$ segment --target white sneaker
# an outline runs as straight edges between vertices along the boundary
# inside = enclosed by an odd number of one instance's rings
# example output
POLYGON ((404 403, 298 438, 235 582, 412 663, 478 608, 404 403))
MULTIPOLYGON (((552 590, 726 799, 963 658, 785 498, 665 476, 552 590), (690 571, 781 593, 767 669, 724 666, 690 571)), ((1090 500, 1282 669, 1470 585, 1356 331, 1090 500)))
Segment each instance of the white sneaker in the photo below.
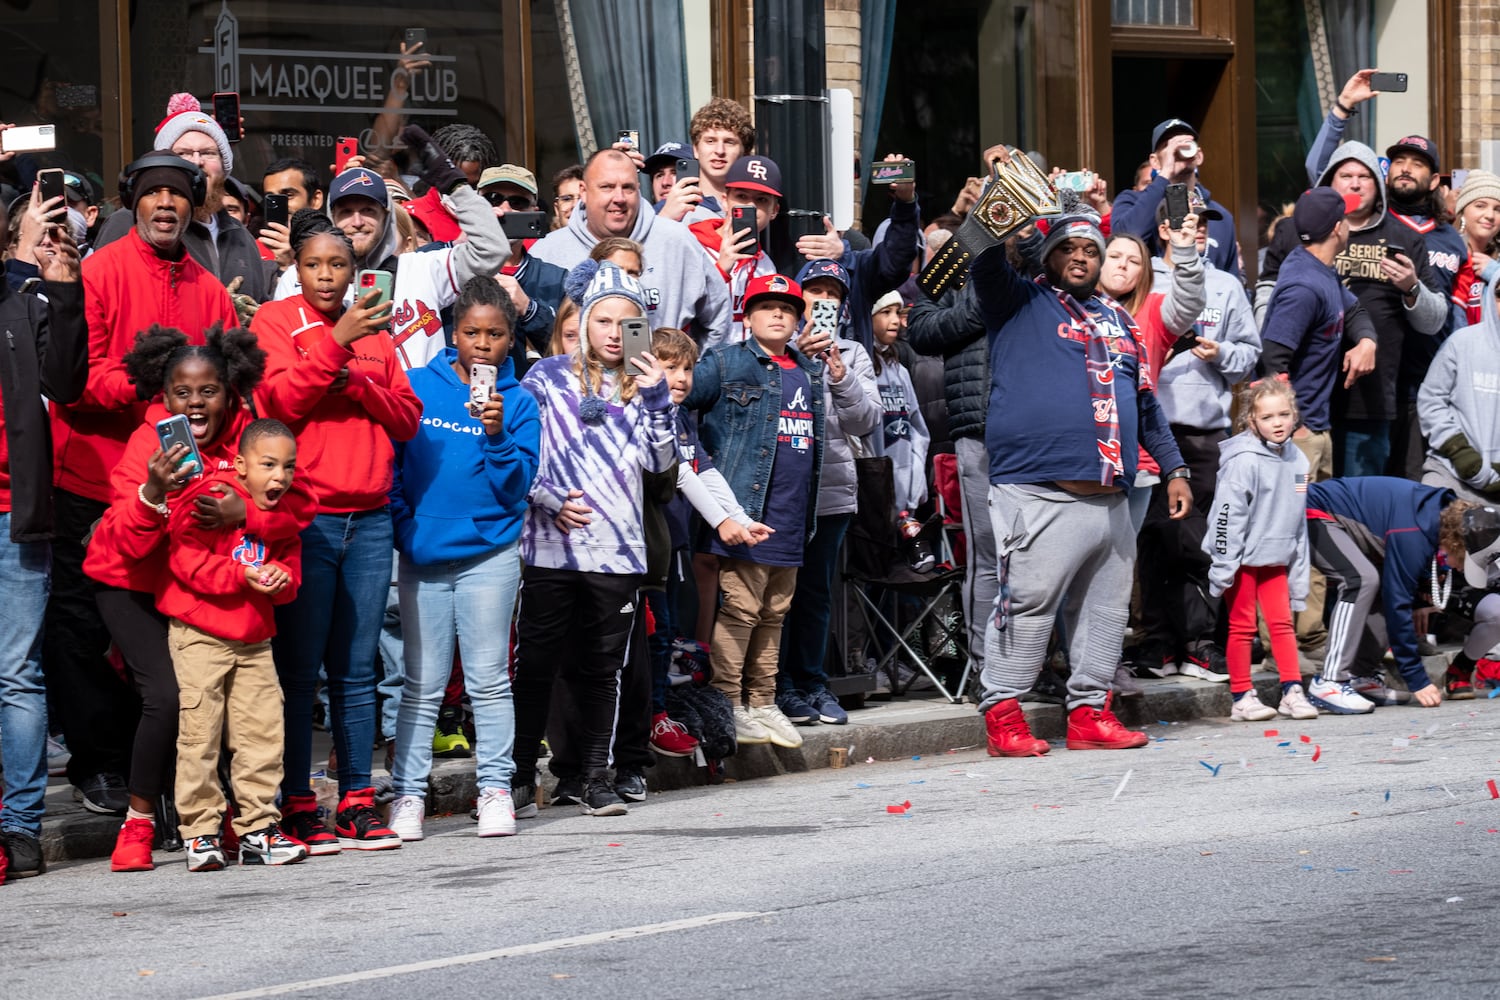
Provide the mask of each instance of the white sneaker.
POLYGON ((1351 676, 1349 684, 1355 692, 1377 706, 1393 706, 1409 704, 1413 698, 1409 691, 1390 688, 1385 682, 1385 677, 1378 676, 1351 676))
POLYGON ((761 722, 751 714, 751 710, 742 706, 735 706, 733 712, 736 742, 740 744, 766 744, 772 742, 772 735, 761 722))
POLYGON ((1238 699, 1234 701, 1232 712, 1230 717, 1231 721, 1246 722, 1258 722, 1270 720, 1277 716, 1277 710, 1267 706, 1259 700, 1257 692, 1252 688, 1238 699))
POLYGON ((497 787, 486 787, 481 790, 477 805, 478 819, 478 837, 490 837, 511 836, 516 834, 516 819, 509 790, 497 787))
POLYGON ((749 711, 752 719, 758 722, 767 731, 770 742, 783 748, 794 749, 803 746, 803 738, 795 726, 775 704, 758 707, 751 707, 749 711))
POLYGON ((392 803, 387 824, 388 828, 399 835, 403 842, 421 841, 424 837, 423 828, 425 813, 425 796, 403 795, 397 797, 392 803))
POLYGON ((47 771, 49 777, 65 776, 71 757, 70 752, 60 739, 49 735, 46 741, 46 749, 47 771))
POLYGON ((1357 693, 1348 682, 1334 682, 1319 677, 1313 679, 1307 689, 1307 695, 1310 702, 1321 711, 1340 715, 1367 714, 1373 712, 1375 705, 1357 693))
POLYGON ((1277 714, 1297 720, 1309 720, 1318 718, 1318 710, 1308 700, 1301 684, 1295 684, 1284 691, 1277 707, 1277 714))

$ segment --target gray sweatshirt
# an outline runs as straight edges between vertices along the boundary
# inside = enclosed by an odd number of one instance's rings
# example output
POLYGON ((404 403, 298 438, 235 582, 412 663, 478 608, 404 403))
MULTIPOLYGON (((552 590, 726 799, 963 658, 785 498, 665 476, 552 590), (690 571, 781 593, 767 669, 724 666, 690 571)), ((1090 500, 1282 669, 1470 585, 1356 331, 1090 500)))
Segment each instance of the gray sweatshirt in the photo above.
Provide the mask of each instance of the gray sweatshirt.
POLYGON ((1443 343, 1433 360, 1418 393, 1418 419, 1429 446, 1425 469, 1444 473, 1468 489, 1459 489, 1468 499, 1492 502, 1492 496, 1482 496, 1479 491, 1493 491, 1500 480, 1495 464, 1500 462, 1500 311, 1497 307, 1494 283, 1485 286, 1481 323, 1456 331, 1443 343), (1481 456, 1484 464, 1477 475, 1467 481, 1459 477, 1450 460, 1439 453, 1439 449, 1457 435, 1462 435, 1481 456))
POLYGON ((1280 446, 1267 443, 1249 429, 1220 443, 1220 463, 1209 523, 1202 547, 1212 560, 1209 577, 1211 595, 1218 598, 1233 584, 1240 566, 1286 566, 1292 610, 1303 610, 1309 586, 1308 536, 1306 526, 1306 493, 1309 465, 1305 455, 1289 440, 1280 446))
MULTIPOLYGON (((687 331, 701 344, 725 337, 732 321, 729 288, 715 265, 706 258, 703 249, 688 227, 672 220, 658 217, 650 204, 639 201, 639 213, 629 238, 644 245, 645 257, 641 284, 646 294, 648 317, 652 328, 673 327, 687 331)), ((552 232, 529 248, 531 256, 569 270, 586 259, 599 239, 587 228, 584 205, 576 207, 566 227, 552 232)))
MULTIPOLYGON (((1205 361, 1185 351, 1165 365, 1157 377, 1157 396, 1170 423, 1207 431, 1228 429, 1231 424, 1232 386, 1251 374, 1259 361, 1261 346, 1250 303, 1241 282, 1205 261, 1201 265, 1201 275, 1180 263, 1172 269, 1161 256, 1152 260, 1157 285, 1169 284, 1175 292, 1186 283, 1202 281, 1202 305, 1194 324, 1198 335, 1220 343, 1220 353, 1213 362, 1205 361)), ((1162 318, 1171 329, 1164 301, 1162 318)))

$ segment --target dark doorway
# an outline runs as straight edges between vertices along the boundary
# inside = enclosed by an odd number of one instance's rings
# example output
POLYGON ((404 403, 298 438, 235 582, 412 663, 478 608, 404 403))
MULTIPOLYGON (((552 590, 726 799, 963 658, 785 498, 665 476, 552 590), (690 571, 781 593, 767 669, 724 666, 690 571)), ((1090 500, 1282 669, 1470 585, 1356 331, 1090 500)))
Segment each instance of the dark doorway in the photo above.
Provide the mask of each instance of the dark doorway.
MULTIPOLYGON (((1217 59, 1194 59, 1116 56, 1113 61, 1113 103, 1114 167, 1112 190, 1127 188, 1133 180, 1136 169, 1151 154, 1150 139, 1154 126, 1167 118, 1182 118, 1201 130, 1212 98, 1219 84, 1225 63, 1217 59)), ((1206 158, 1215 151, 1206 151, 1206 158)))

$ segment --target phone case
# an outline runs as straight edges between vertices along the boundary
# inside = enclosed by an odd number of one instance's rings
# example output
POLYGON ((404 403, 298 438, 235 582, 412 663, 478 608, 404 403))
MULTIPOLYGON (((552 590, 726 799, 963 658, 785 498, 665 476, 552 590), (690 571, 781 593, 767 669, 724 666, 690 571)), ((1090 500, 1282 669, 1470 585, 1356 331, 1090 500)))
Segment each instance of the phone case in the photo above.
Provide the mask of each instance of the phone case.
POLYGON ((471 366, 470 391, 470 404, 476 413, 488 402, 497 380, 498 370, 495 366, 481 363, 476 363, 471 366))
POLYGON ((242 141, 243 131, 240 121, 240 103, 238 93, 224 92, 214 94, 212 99, 213 117, 215 121, 225 133, 228 140, 232 143, 242 141))
POLYGON ((356 301, 362 298, 373 289, 380 290, 380 298, 371 306, 377 308, 383 304, 391 301, 392 295, 393 277, 389 272, 375 269, 362 269, 356 273, 356 286, 355 297, 356 301))
POLYGON ((341 173, 346 169, 347 161, 359 153, 359 139, 354 137, 340 137, 337 144, 335 162, 335 173, 341 173))
POLYGON ((812 324, 815 328, 832 336, 837 336, 839 304, 830 300, 822 299, 813 301, 812 318, 812 324))
MULTIPOLYGON (((621 320, 622 348, 623 359, 627 360, 632 357, 637 357, 651 349, 651 336, 648 321, 644 318, 627 318, 621 320)), ((633 368, 627 370, 634 374, 633 368)))
POLYGON ((65 192, 63 170, 54 168, 41 171, 37 174, 40 191, 40 198, 44 202, 52 198, 64 196, 65 192))
POLYGON ((186 417, 180 414, 160 420, 156 426, 157 435, 163 451, 167 451, 179 443, 187 444, 189 451, 177 464, 178 468, 190 460, 196 463, 196 469, 189 478, 197 478, 203 475, 203 462, 191 432, 191 428, 186 417))

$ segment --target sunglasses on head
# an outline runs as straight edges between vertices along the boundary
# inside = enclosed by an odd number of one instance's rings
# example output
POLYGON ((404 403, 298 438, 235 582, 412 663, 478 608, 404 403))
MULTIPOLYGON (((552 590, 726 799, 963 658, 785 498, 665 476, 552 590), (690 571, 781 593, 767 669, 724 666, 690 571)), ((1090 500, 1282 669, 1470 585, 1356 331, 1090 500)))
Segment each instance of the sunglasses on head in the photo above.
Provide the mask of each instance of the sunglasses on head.
POLYGON ((534 200, 528 195, 506 195, 498 191, 492 191, 484 194, 486 201, 492 206, 497 207, 503 203, 508 204, 511 209, 521 211, 530 210, 534 205, 534 200))

